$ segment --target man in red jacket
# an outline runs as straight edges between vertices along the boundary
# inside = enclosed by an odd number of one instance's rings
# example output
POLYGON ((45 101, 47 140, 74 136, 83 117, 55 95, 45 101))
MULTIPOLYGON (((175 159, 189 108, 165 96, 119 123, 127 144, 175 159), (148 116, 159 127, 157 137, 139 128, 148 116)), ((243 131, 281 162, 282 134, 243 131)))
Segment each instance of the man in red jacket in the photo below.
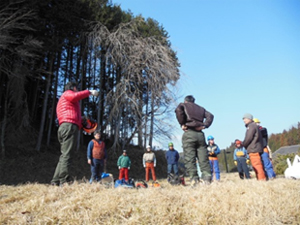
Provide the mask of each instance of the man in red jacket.
POLYGON ((88 95, 98 96, 98 92, 95 90, 88 91, 90 90, 78 91, 77 88, 77 84, 73 82, 70 82, 65 85, 65 90, 58 102, 56 110, 59 123, 58 135, 58 139, 60 143, 61 147, 61 155, 51 182, 52 185, 62 185, 71 181, 69 174, 69 168, 71 160, 71 153, 75 150, 78 136, 78 132, 82 127, 82 120, 80 106, 79 101, 90 96, 88 95))

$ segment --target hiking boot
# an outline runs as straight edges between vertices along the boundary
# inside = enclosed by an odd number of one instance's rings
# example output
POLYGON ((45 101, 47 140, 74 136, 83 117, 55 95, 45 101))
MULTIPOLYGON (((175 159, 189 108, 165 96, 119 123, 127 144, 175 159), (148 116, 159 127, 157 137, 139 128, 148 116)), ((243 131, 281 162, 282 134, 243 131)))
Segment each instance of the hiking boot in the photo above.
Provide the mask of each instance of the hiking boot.
POLYGON ((199 183, 199 178, 198 177, 194 177, 190 179, 190 186, 192 187, 196 187, 199 183))
POLYGON ((203 177, 202 181, 201 179, 202 182, 201 183, 205 185, 210 185, 211 183, 211 177, 203 177))
POLYGON ((59 183, 55 182, 51 182, 51 184, 49 185, 54 186, 59 186, 59 183))

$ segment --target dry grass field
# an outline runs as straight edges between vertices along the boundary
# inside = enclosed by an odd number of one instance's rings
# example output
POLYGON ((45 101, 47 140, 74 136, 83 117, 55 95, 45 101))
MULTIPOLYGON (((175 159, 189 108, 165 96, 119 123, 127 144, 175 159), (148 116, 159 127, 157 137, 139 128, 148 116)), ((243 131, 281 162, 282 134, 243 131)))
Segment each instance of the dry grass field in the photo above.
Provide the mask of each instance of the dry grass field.
POLYGON ((215 182, 210 185, 200 185, 194 188, 187 186, 171 186, 164 180, 160 180, 161 188, 140 189, 108 188, 99 184, 90 184, 83 181, 77 181, 70 186, 58 187, 35 183, 24 184, 16 186, 0 185, 0 224, 252 224, 300 224, 300 181, 281 178, 266 182, 259 182, 254 179, 248 180, 239 180, 237 173, 232 174, 221 174, 221 182, 215 182))

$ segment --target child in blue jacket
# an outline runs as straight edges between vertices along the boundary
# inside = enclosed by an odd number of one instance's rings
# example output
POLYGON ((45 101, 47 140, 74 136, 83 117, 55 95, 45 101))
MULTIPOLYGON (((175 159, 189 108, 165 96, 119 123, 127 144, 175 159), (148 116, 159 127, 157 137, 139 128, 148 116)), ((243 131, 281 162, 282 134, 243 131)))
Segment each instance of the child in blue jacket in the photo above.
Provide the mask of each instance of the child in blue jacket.
POLYGON ((236 140, 235 142, 236 148, 234 151, 234 156, 233 154, 234 160, 234 162, 237 167, 239 175, 240 178, 242 179, 247 178, 245 179, 250 179, 250 175, 249 170, 247 164, 251 163, 250 162, 249 159, 249 155, 247 154, 247 150, 242 146, 242 142, 240 140, 236 140))

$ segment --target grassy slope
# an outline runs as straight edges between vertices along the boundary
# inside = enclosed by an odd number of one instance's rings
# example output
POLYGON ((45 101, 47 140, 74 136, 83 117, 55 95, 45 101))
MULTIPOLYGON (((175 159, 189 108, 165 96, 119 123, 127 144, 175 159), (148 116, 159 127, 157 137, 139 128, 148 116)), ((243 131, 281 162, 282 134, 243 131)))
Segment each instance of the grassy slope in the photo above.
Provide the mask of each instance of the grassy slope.
POLYGON ((41 184, 29 184, 14 186, 0 185, 0 224, 252 224, 300 224, 300 186, 298 181, 281 178, 266 182, 259 182, 254 179, 243 181, 238 178, 237 174, 221 174, 222 178, 221 182, 205 186, 201 185, 195 188, 179 186, 171 186, 161 179, 162 188, 134 189, 107 189, 99 184, 77 183, 70 186, 57 187, 41 184))

